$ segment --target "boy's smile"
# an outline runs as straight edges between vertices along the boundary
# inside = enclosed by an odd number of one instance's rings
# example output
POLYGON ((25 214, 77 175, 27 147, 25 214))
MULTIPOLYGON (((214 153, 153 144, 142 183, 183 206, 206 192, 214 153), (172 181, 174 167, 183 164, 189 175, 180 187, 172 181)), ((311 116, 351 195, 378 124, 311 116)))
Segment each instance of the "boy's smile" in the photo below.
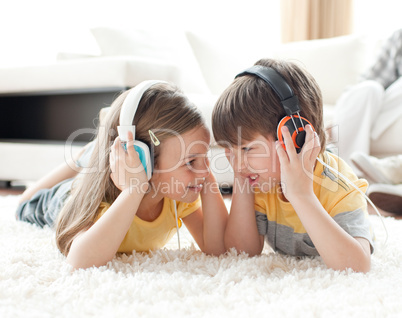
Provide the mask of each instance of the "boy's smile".
POLYGON ((280 182, 280 169, 279 160, 277 156, 274 138, 270 137, 268 139, 261 135, 257 135, 252 141, 248 141, 237 147, 235 146, 231 149, 225 149, 233 168, 244 180, 248 182, 251 187, 257 187, 264 192, 269 192, 274 186, 280 182))
POLYGON ((253 186, 257 186, 258 184, 259 175, 249 175, 248 177, 250 185, 253 186))

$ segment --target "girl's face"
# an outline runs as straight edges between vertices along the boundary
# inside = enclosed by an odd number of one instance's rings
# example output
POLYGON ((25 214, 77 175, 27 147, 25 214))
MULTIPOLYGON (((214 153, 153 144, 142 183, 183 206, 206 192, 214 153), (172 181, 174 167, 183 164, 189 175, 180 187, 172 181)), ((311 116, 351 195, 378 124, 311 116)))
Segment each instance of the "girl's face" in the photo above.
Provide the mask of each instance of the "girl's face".
POLYGON ((226 153, 235 172, 239 174, 243 180, 253 187, 258 187, 263 192, 268 192, 275 188, 280 183, 280 165, 276 150, 274 138, 268 138, 268 139, 261 135, 257 135, 255 139, 238 146, 234 146, 230 149, 226 149, 226 153))
POLYGON ((209 174, 209 166, 207 157, 210 141, 210 134, 207 128, 203 126, 199 126, 183 134, 169 138, 161 143, 159 147, 161 147, 158 162, 151 180, 151 185, 154 191, 164 196, 178 201, 187 202, 192 202, 196 200, 203 187, 206 178, 209 174))

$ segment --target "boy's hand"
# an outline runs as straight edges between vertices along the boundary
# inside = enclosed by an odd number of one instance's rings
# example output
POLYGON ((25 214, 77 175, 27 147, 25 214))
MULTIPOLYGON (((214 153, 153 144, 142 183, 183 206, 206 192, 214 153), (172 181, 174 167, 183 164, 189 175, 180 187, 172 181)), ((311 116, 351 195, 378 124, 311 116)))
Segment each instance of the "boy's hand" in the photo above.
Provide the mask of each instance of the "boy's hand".
POLYGON ((313 194, 313 175, 316 159, 321 150, 319 138, 310 125, 306 125, 305 129, 306 133, 306 137, 305 142, 300 153, 298 155, 297 153, 288 129, 286 126, 282 127, 282 132, 286 149, 286 151, 278 140, 276 143, 276 149, 280 161, 281 179, 281 183, 282 191, 287 200, 290 202, 295 199, 298 198, 313 194))
POLYGON ((112 145, 109 157, 110 163, 110 167, 112 172, 110 176, 116 187, 122 191, 128 189, 137 193, 145 193, 148 189, 148 181, 145 170, 140 161, 138 153, 134 150, 134 142, 132 133, 129 131, 128 141, 126 145, 127 150, 126 152, 121 143, 121 139, 117 137, 112 145))

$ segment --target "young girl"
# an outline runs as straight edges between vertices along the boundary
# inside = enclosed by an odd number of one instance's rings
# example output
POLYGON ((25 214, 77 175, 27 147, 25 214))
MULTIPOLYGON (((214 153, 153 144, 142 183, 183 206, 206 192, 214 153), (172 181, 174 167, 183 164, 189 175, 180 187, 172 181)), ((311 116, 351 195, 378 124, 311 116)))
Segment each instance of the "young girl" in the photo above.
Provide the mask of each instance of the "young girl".
POLYGON ((116 137, 122 105, 131 90, 124 93, 115 100, 106 116, 104 126, 98 128, 97 137, 75 159, 80 158, 73 165, 68 161, 23 193, 17 212, 17 219, 44 226, 55 226, 57 246, 67 258, 67 262, 75 268, 85 268, 104 265, 114 257, 117 252, 147 251, 163 247, 176 232, 176 221, 180 226, 182 220, 202 251, 209 254, 218 255, 225 252, 223 239, 227 217, 227 211, 213 175, 209 171, 209 163, 207 158, 210 136, 200 113, 176 87, 164 82, 157 82, 146 90, 141 97, 132 124, 136 126, 135 138, 150 145, 154 143, 154 170, 150 181, 133 146, 133 135, 129 132, 127 145, 122 145, 121 137, 116 137), (89 163, 83 163, 89 154, 89 163))

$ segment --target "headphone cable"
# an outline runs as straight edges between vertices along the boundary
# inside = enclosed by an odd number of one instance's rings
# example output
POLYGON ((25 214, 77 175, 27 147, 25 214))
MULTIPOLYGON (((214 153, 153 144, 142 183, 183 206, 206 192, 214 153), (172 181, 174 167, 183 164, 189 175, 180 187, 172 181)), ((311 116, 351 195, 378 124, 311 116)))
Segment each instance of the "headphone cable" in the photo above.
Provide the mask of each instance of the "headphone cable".
POLYGON ((376 213, 380 218, 381 222, 386 234, 384 243, 385 245, 388 239, 388 233, 387 229, 383 220, 383 217, 379 212, 377 208, 374 204, 368 197, 365 193, 364 193, 348 178, 339 171, 338 171, 324 162, 324 161, 317 157, 317 159, 322 165, 326 167, 333 172, 333 173, 338 174, 343 178, 351 185, 361 194, 363 195, 373 208, 376 213))
POLYGON ((179 251, 181 250, 180 243, 180 238, 179 229, 178 218, 176 202, 174 199, 173 201, 175 213, 175 217, 177 233, 178 243, 178 247, 179 251))

